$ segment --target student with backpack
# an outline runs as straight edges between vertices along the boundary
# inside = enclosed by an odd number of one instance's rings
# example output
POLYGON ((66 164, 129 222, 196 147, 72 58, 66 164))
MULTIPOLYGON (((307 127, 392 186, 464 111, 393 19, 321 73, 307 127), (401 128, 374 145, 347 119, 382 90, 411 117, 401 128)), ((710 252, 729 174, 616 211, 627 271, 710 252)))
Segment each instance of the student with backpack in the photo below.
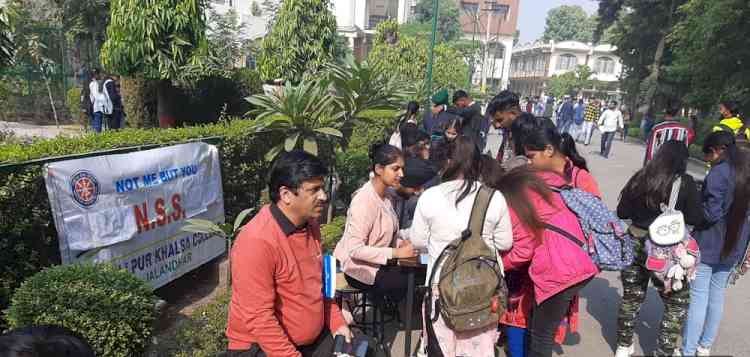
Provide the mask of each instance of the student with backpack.
POLYGON ((683 356, 708 356, 713 343, 717 335, 723 312, 725 293, 730 274, 736 264, 742 259, 747 247, 750 234, 750 225, 746 223, 750 217, 748 209, 750 202, 750 152, 745 148, 738 147, 735 142, 735 136, 732 132, 718 131, 710 134, 703 143, 704 160, 711 164, 711 169, 705 179, 702 194, 706 223, 696 228, 695 237, 701 250, 701 260, 697 267, 696 279, 691 286, 691 299, 683 335, 683 356))
POLYGON ((396 129, 391 136, 389 140, 389 144, 403 150, 402 144, 403 136, 402 129, 405 125, 410 124, 416 126, 417 124, 417 115, 420 108, 418 103, 414 101, 410 101, 407 105, 406 112, 402 115, 397 124, 396 129))
POLYGON ((427 250, 429 257, 427 265, 427 283, 430 288, 430 298, 425 301, 426 339, 429 356, 456 356, 493 357, 495 344, 497 340, 497 320, 504 307, 504 283, 500 276, 502 272, 497 252, 510 249, 512 241, 511 223, 506 203, 502 194, 485 188, 480 182, 480 153, 475 143, 469 137, 459 136, 450 147, 448 161, 442 176, 442 183, 425 191, 419 199, 409 236, 415 247, 427 250), (436 266, 436 262, 448 247, 453 247, 457 240, 476 249, 481 248, 491 255, 482 257, 469 267, 485 273, 489 270, 490 275, 476 274, 474 279, 457 279, 464 284, 474 284, 471 289, 454 290, 447 293, 475 292, 472 300, 482 306, 463 306, 468 310, 480 310, 484 314, 472 316, 477 323, 476 328, 466 330, 461 323, 466 321, 463 317, 451 313, 456 307, 446 293, 444 282, 451 282, 445 278, 455 270, 450 270, 450 259, 440 261, 446 264, 436 266), (474 209, 475 203, 482 201, 478 197, 486 202, 482 213, 474 209), (494 314, 494 321, 487 317, 494 314), (467 229, 471 221, 472 227, 467 229), (498 299, 492 304, 494 298, 498 299))
POLYGON ((354 194, 347 215, 347 223, 342 237, 334 251, 334 255, 341 264, 346 279, 350 286, 365 291, 372 291, 378 296, 389 296, 396 301, 402 300, 406 294, 407 279, 398 266, 387 266, 388 260, 395 258, 408 258, 416 255, 411 243, 407 241, 396 240, 399 230, 399 219, 394 210, 391 198, 388 191, 399 187, 403 175, 404 159, 400 150, 393 146, 382 143, 372 144, 370 149, 373 177, 354 194))
POLYGON ((530 166, 539 170, 553 172, 562 178, 567 186, 581 189, 601 198, 601 193, 595 180, 588 170, 586 160, 578 153, 574 140, 570 134, 561 134, 551 120, 544 118, 538 118, 522 114, 514 123, 511 129, 514 140, 514 150, 517 155, 525 155, 530 166))
POLYGON ((740 118, 739 109, 739 104, 735 101, 722 101, 719 106, 719 110, 722 116, 722 119, 719 124, 713 127, 712 131, 719 131, 723 130, 731 132, 739 138, 745 140, 745 141, 750 140, 750 124, 746 124, 743 119, 740 118))
MULTIPOLYGON (((689 157, 688 149, 683 141, 671 140, 662 145, 654 159, 636 173, 628 182, 621 192, 617 212, 619 218, 632 220, 629 231, 633 239, 635 251, 635 259, 632 265, 621 271, 621 278, 624 292, 618 315, 617 346, 615 357, 629 357, 634 353, 633 338, 637 316, 645 299, 650 280, 659 293, 664 305, 664 312, 661 322, 657 342, 656 356, 672 356, 678 347, 677 342, 687 315, 687 310, 690 300, 690 289, 686 286, 676 291, 665 284, 664 276, 656 273, 653 269, 657 268, 661 271, 668 270, 668 264, 663 268, 650 265, 661 260, 650 256, 647 248, 653 244, 648 230, 662 213, 662 205, 668 204, 672 198, 676 199, 674 208, 684 216, 684 224, 695 226, 701 225, 704 220, 699 191, 692 177, 686 173, 687 162, 689 157), (672 195, 673 185, 677 185, 677 193, 672 195)), ((688 266, 682 268, 692 268, 695 264, 688 266)), ((670 257, 670 264, 675 260, 670 257)))

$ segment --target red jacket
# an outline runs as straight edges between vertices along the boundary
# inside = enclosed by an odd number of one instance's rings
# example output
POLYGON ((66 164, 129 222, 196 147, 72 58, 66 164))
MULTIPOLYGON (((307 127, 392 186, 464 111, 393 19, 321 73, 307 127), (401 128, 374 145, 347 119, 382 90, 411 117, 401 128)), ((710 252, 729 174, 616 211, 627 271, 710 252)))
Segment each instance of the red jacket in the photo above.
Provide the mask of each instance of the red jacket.
MULTIPOLYGON (((511 220, 513 227, 513 247, 508 251, 501 253, 505 270, 511 280, 511 301, 511 307, 501 319, 501 323, 519 327, 526 327, 533 301, 540 303, 560 292, 592 277, 598 273, 598 269, 585 251, 566 238, 548 230, 544 231, 541 241, 535 238, 531 230, 520 221, 516 212, 510 207, 511 220)), ((565 205, 560 195, 554 192, 551 197, 551 204, 535 193, 529 191, 529 196, 541 219, 545 222, 566 230, 574 235, 583 239, 583 233, 577 218, 565 205)), ((555 173, 542 172, 538 174, 549 186, 558 187, 571 183, 555 173)), ((578 181, 586 181, 589 187, 593 178, 582 170, 585 175, 581 175, 578 181)), ((573 304, 571 312, 577 312, 577 298, 573 304)), ((571 327, 575 327, 576 318, 570 319, 571 327)), ((587 190, 585 186, 579 185, 581 189, 587 190)))
POLYGON ((244 227, 232 248, 232 296, 229 311, 227 334, 230 350, 244 350, 257 342, 268 357, 294 357, 301 356, 296 347, 313 344, 326 325, 333 332, 346 324, 336 303, 323 299, 322 284, 322 261, 319 224, 311 220, 305 228, 294 227, 277 208, 267 205, 244 227))

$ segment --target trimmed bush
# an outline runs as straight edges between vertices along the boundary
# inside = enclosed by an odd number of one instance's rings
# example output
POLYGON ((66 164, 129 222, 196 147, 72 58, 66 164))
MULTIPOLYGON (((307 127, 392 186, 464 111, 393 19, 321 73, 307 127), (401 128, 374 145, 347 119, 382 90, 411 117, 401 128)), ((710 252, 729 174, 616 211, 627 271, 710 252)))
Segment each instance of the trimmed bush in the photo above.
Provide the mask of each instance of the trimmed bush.
POLYGON ((88 125, 88 119, 86 115, 81 108, 81 95, 82 89, 77 86, 72 86, 68 91, 66 97, 66 106, 69 114, 72 120, 80 125, 85 129, 88 125))
POLYGON ((147 284, 124 270, 120 270, 110 265, 70 265, 50 268, 40 272, 29 278, 15 291, 7 316, 11 328, 48 324, 62 326, 80 334, 88 341, 98 356, 105 357, 127 357, 141 355, 150 340, 155 319, 154 305, 156 300, 147 284))
POLYGON ((121 93, 126 116, 127 114, 126 122, 129 127, 136 128, 150 128, 157 127, 156 100, 156 91, 155 81, 139 78, 121 77, 121 93))
POLYGON ((225 334, 227 325, 229 304, 231 298, 231 294, 227 292, 223 292, 212 302, 195 310, 188 320, 182 323, 176 333, 175 339, 179 342, 179 351, 172 351, 175 357, 215 357, 221 352, 225 351, 228 344, 228 340, 225 334))
POLYGON ((346 215, 340 216, 334 218, 329 224, 325 224, 321 226, 321 234, 322 246, 324 253, 332 253, 336 245, 343 235, 346 223, 346 215))

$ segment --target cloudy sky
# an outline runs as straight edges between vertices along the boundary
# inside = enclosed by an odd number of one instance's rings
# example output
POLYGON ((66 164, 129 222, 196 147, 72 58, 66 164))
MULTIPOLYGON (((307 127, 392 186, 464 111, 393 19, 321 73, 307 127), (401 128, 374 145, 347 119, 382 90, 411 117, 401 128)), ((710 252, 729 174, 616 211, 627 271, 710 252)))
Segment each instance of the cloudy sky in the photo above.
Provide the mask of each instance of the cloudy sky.
POLYGON ((594 0, 520 0, 520 11, 518 25, 520 32, 520 43, 523 43, 535 40, 541 37, 544 31, 546 15, 549 10, 561 5, 578 5, 584 8, 590 14, 596 13, 598 6, 598 1, 594 0))

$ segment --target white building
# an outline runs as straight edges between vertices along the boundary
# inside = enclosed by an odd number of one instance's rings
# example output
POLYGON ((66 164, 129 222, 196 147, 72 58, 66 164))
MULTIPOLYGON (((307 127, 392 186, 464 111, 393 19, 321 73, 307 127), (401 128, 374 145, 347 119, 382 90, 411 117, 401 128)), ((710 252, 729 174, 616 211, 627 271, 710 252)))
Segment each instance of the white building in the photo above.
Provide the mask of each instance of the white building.
POLYGON ((417 0, 333 0, 332 4, 337 23, 338 33, 348 38, 350 46, 356 58, 364 58, 370 50, 377 25, 386 20, 393 19, 400 24, 406 23, 413 13, 417 0))
POLYGON ((621 59, 614 54, 615 49, 612 45, 606 44, 595 45, 572 41, 557 42, 551 41, 547 43, 538 42, 520 46, 513 51, 510 72, 510 89, 523 95, 544 95, 550 78, 573 70, 579 65, 587 65, 594 73, 591 79, 599 82, 600 88, 587 88, 582 91, 584 95, 596 92, 605 92, 609 95, 615 95, 619 93, 619 82, 623 68, 621 59))
MULTIPOLYGON (((257 39, 265 36, 267 32, 267 28, 269 17, 262 5, 263 0, 210 0, 210 5, 213 10, 220 14, 225 14, 232 8, 237 14, 240 21, 244 26, 244 35, 250 39, 257 39)), ((274 0, 279 3, 282 0, 274 0)))

